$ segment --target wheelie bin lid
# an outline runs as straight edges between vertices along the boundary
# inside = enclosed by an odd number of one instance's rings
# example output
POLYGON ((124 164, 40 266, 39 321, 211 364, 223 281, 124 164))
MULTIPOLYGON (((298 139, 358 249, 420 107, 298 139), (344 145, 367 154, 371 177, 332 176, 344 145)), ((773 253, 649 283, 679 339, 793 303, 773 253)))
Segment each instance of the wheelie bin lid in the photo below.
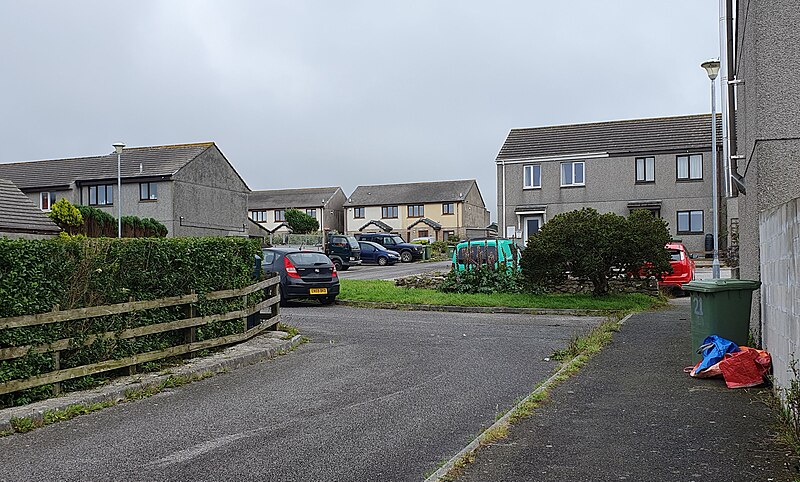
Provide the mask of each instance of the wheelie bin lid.
POLYGON ((707 293, 741 290, 756 290, 762 285, 760 281, 732 279, 712 279, 710 280, 697 280, 682 285, 683 290, 707 293))

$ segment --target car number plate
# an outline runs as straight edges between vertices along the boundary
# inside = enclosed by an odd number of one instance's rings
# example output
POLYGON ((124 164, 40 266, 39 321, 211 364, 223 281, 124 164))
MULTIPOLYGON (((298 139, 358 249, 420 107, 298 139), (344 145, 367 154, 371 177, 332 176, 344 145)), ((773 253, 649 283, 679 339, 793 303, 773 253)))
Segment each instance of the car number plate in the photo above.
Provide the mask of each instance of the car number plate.
POLYGON ((327 288, 310 288, 310 293, 311 295, 320 294, 327 294, 327 288))

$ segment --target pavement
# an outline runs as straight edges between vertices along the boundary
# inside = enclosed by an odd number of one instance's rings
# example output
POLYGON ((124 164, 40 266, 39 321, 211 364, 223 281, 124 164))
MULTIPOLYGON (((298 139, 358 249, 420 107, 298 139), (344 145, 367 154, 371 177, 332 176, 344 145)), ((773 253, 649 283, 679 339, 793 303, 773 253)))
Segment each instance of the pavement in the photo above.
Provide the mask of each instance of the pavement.
POLYGON ((629 318, 610 344, 577 374, 552 390, 550 400, 535 411, 532 416, 513 425, 508 438, 481 449, 458 481, 609 481, 613 480, 682 481, 791 481, 798 479, 798 462, 789 449, 776 440, 776 414, 768 404, 771 392, 765 388, 729 390, 720 379, 697 380, 683 373, 683 367, 690 365, 689 298, 673 300, 668 309, 634 315, 629 318))
POLYGON ((445 272, 449 271, 452 263, 450 260, 440 261, 422 262, 418 261, 410 263, 397 263, 391 266, 364 265, 351 267, 346 271, 339 271, 339 278, 344 279, 377 280, 392 280, 398 278, 419 274, 434 272, 445 272))

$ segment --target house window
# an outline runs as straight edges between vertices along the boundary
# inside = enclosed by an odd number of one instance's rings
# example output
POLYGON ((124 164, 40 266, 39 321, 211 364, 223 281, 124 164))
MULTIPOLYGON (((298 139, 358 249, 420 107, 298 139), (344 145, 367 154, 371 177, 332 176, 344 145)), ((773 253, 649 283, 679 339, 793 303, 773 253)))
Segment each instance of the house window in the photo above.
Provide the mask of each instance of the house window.
POLYGON ((443 240, 446 241, 450 240, 451 238, 455 238, 455 231, 451 230, 449 230, 443 232, 443 240))
POLYGON ((89 186, 89 205, 97 205, 101 206, 108 205, 113 205, 113 185, 101 185, 97 186, 89 186))
POLYGON ((703 210, 692 210, 690 211, 677 211, 677 230, 678 234, 697 234, 703 232, 703 210))
POLYGON ((537 188, 541 188, 541 166, 537 164, 535 165, 524 165, 524 188, 528 188, 530 189, 537 188))
POLYGON ((250 213, 250 217, 253 221, 258 222, 267 222, 267 211, 265 210, 251 210, 250 213))
POLYGON ((703 180, 703 166, 702 164, 703 158, 701 154, 694 154, 692 155, 677 156, 677 180, 703 180))
POLYGON ((382 218, 397 218, 398 216, 398 206, 383 206, 382 209, 382 218))
POLYGON ((158 198, 157 183, 153 182, 146 183, 139 183, 140 195, 140 201, 149 200, 157 200, 158 198))
POLYGON ((305 209, 306 214, 314 218, 316 218, 316 210, 315 208, 305 209))
POLYGON ((354 218, 365 218, 365 208, 363 207, 355 207, 354 209, 353 207, 354 214, 354 218))
POLYGON ((50 211, 53 205, 56 201, 56 196, 55 192, 41 192, 40 195, 40 208, 44 211, 50 211))
POLYGON ((654 176, 654 165, 655 161, 654 157, 645 157, 643 158, 636 158, 635 172, 636 178, 636 183, 651 183, 655 181, 654 176))
POLYGON ((570 186, 581 186, 585 185, 584 178, 584 162, 567 162, 561 163, 561 187, 570 186))
POLYGON ((443 203, 442 206, 442 214, 446 215, 450 215, 454 214, 454 203, 443 203))
POLYGON ((274 221, 277 222, 284 222, 285 220, 285 210, 283 209, 276 209, 274 212, 274 221))
POLYGON ((409 205, 408 208, 408 217, 420 217, 424 216, 424 205, 409 205))

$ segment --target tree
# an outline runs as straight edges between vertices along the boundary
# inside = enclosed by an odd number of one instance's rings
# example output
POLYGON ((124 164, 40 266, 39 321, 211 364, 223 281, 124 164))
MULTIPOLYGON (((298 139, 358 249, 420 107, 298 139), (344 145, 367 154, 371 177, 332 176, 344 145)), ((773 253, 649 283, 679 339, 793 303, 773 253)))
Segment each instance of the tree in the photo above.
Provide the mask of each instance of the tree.
POLYGON ((48 216, 65 231, 70 235, 73 235, 78 228, 83 225, 83 217, 80 211, 66 199, 62 198, 54 203, 51 207, 51 210, 48 216))
POLYGON ((569 276, 590 281, 593 285, 595 295, 605 295, 609 292, 608 279, 618 274, 639 274, 643 270, 657 273, 669 271, 669 255, 664 246, 670 239, 666 223, 647 212, 635 212, 628 218, 611 213, 600 214, 590 207, 557 215, 543 226, 540 232, 530 237, 522 257, 521 266, 526 283, 531 287, 540 287, 562 282, 569 276))
POLYGON ((287 209, 284 214, 287 223, 294 233, 303 234, 307 234, 319 230, 319 222, 313 217, 296 209, 287 209))

